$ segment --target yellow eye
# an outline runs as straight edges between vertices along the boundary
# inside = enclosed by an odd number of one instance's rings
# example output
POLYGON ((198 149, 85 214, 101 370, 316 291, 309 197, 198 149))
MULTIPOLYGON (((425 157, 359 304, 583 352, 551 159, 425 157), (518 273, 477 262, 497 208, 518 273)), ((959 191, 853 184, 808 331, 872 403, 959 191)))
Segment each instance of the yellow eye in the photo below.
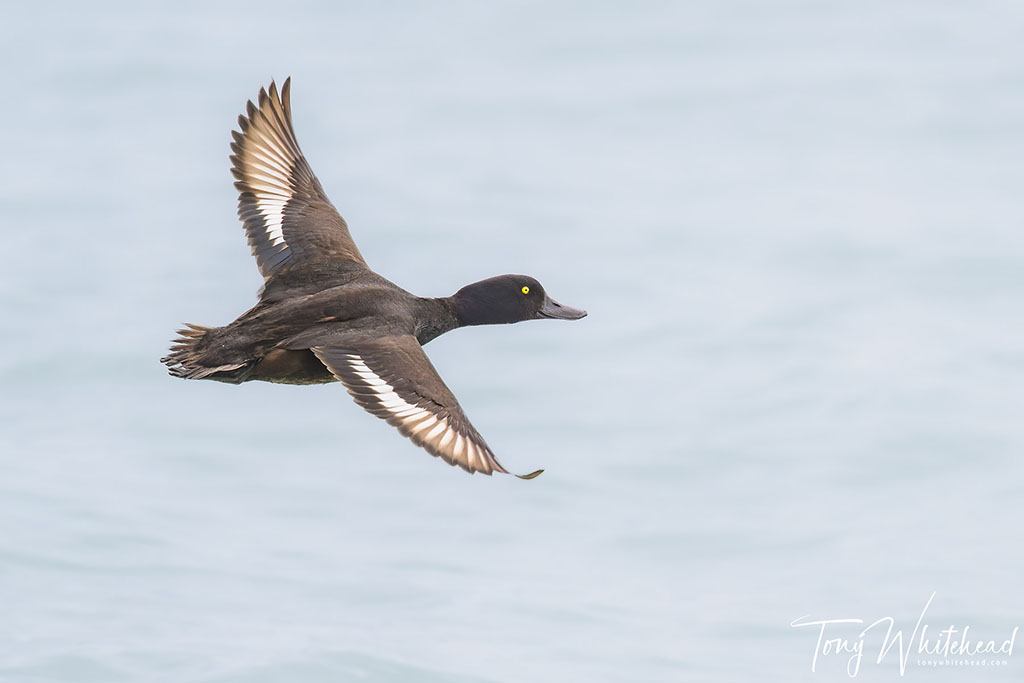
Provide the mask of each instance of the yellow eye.
POLYGON ((521 290, 523 294, 529 294, 530 290, 531 289, 527 286, 523 286, 521 290))

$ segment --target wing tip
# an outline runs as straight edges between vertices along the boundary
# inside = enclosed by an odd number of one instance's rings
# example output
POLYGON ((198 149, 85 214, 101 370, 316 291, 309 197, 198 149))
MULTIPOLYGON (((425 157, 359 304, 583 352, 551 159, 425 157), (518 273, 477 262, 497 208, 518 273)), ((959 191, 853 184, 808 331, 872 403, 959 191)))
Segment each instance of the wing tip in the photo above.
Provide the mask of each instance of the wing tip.
POLYGON ((255 102, 251 100, 247 101, 244 114, 238 116, 239 134, 232 130, 232 135, 236 142, 240 142, 242 136, 254 122, 254 116, 259 112, 266 109, 268 103, 279 103, 285 112, 290 114, 290 94, 291 76, 287 76, 279 92, 275 80, 271 79, 269 86, 261 88, 255 102))
POLYGON ((290 92, 291 76, 288 76, 283 83, 281 90, 281 101, 286 113, 288 113, 290 119, 290 92))

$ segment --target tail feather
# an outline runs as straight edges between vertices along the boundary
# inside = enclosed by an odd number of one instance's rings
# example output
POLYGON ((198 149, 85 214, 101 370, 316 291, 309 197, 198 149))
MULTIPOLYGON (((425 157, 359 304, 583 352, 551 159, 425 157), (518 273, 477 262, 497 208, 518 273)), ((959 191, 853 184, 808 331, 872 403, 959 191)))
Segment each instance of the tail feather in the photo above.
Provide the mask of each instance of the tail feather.
POLYGON ((204 356, 199 347, 204 338, 213 328, 185 322, 186 327, 177 331, 180 336, 173 341, 168 355, 160 359, 168 368, 171 375, 187 379, 203 379, 219 373, 237 370, 246 366, 248 362, 214 365, 203 365, 204 356))

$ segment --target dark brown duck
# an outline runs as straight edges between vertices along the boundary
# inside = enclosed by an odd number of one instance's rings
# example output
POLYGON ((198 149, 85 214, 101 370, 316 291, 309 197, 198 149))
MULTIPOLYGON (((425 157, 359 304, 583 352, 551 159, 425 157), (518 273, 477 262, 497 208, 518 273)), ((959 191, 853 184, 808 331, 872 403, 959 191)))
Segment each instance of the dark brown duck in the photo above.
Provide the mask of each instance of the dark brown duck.
POLYGON ((237 383, 253 380, 298 384, 341 381, 359 405, 386 421, 428 452, 471 473, 506 472, 465 414, 424 353, 422 345, 444 333, 462 326, 509 323, 541 318, 580 319, 587 312, 561 305, 548 297, 537 279, 522 275, 503 275, 465 286, 449 298, 423 298, 411 294, 370 270, 352 239, 346 223, 332 205, 299 148, 292 126, 288 79, 279 94, 274 83, 260 91, 258 107, 250 101, 233 136, 231 161, 239 195, 239 213, 265 284, 257 305, 226 326, 215 328, 187 324, 163 361, 174 376, 237 383))

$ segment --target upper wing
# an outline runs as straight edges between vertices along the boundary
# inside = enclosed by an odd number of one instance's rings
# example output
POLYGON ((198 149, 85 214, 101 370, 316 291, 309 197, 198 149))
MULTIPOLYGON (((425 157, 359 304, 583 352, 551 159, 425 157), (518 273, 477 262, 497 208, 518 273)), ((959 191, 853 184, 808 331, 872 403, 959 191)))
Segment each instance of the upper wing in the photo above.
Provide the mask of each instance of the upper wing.
MULTIPOLYGON (((467 419, 454 396, 439 376, 416 339, 411 334, 335 345, 319 345, 311 349, 332 373, 343 383, 359 405, 396 427, 403 434, 432 454, 471 473, 506 472, 484 440, 467 419)), ((534 478, 543 471, 538 470, 520 478, 534 478)))
POLYGON ((299 148, 291 122, 290 78, 285 81, 279 98, 276 86, 272 81, 268 92, 261 88, 258 107, 249 101, 246 114, 239 117, 240 132, 232 131, 232 170, 239 193, 239 215, 245 226, 249 242, 261 273, 266 278, 296 265, 330 257, 350 260, 366 265, 351 237, 346 223, 330 202, 299 148))

